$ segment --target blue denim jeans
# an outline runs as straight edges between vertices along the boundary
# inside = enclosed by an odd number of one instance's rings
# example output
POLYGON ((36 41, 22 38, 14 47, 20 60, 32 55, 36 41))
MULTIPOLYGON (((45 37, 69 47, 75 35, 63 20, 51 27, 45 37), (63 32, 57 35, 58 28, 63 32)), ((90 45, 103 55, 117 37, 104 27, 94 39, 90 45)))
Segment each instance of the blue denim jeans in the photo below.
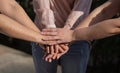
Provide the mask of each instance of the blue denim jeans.
POLYGON ((35 44, 34 42, 32 45, 32 52, 35 66, 36 72, 37 73, 56 73, 57 71, 57 67, 59 62, 60 64, 62 69, 62 73, 85 73, 86 71, 88 61, 90 52, 90 46, 88 42, 86 41, 79 41, 72 43, 70 46, 70 47, 69 51, 60 58, 60 59, 52 61, 51 63, 47 62, 43 59, 44 53, 42 48, 40 48, 40 46, 35 44))

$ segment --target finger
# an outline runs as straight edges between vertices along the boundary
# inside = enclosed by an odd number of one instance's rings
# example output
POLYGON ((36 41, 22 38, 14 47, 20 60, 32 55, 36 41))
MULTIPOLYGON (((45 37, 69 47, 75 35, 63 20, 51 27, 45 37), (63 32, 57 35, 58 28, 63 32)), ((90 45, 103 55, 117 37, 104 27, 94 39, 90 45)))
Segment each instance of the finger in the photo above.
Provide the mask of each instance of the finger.
POLYGON ((63 45, 61 46, 64 50, 64 51, 62 55, 68 52, 69 48, 68 46, 63 45))
POLYGON ((58 43, 55 41, 52 41, 48 42, 48 45, 56 45, 58 43))
POLYGON ((63 47, 64 51, 60 53, 60 57, 61 56, 66 53, 67 53, 67 52, 69 49, 69 47, 64 45, 60 45, 62 49, 63 47))
POLYGON ((48 29, 44 29, 41 31, 46 32, 56 32, 57 30, 57 28, 46 28, 48 29))
POLYGON ((45 61, 49 62, 49 59, 52 58, 52 54, 48 54, 45 58, 45 61))
POLYGON ((63 45, 70 46, 68 45, 70 44, 66 43, 63 45))
POLYGON ((51 64, 52 60, 51 57, 50 59, 49 57, 48 62, 50 62, 51 64))
POLYGON ((57 57, 58 49, 57 45, 54 45, 54 53, 52 59, 56 59, 57 57))
POLYGON ((43 41, 44 43, 42 44, 47 45, 54 45, 58 43, 55 41, 43 41))
POLYGON ((58 36, 45 36, 41 39, 44 41, 55 41, 60 39, 60 37, 58 36))
POLYGON ((61 46, 60 48, 60 44, 58 47, 59 54, 60 53, 64 52, 64 50, 61 46))
POLYGON ((54 53, 53 57, 52 58, 53 60, 57 58, 57 53, 54 53))
POLYGON ((55 53, 58 53, 58 47, 59 49, 58 45, 55 45, 55 53))
POLYGON ((54 46, 52 44, 50 47, 50 54, 54 54, 54 46))
POLYGON ((49 55, 50 51, 49 46, 46 46, 46 50, 49 55))
POLYGON ((57 39, 59 40, 55 41, 59 44, 64 43, 61 39, 57 39))
POLYGON ((49 36, 53 36, 58 35, 58 32, 53 32, 55 31, 51 32, 41 32, 42 35, 49 36))
POLYGON ((49 41, 45 44, 50 45, 56 45, 58 43, 55 41, 49 41))
POLYGON ((67 50, 69 48, 66 44, 62 44, 60 45, 63 50, 67 50))
POLYGON ((48 62, 52 62, 52 56, 54 55, 49 54, 46 58, 47 63, 48 62))
POLYGON ((63 55, 59 54, 57 55, 57 59, 58 59, 63 55))

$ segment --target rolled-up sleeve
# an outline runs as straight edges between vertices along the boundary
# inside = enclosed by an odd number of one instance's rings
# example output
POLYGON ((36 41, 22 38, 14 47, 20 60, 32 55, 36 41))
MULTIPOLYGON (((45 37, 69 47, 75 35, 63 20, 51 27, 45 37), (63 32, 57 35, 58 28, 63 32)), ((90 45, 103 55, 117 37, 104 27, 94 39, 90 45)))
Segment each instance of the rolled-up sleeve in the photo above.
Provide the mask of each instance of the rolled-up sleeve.
POLYGON ((69 25, 70 27, 77 26, 79 22, 80 23, 87 16, 90 10, 91 4, 92 3, 92 0, 75 0, 74 6, 69 16, 68 16, 68 19, 67 18, 66 25, 69 25), (78 23, 75 22, 78 22, 78 23), (76 23, 76 24, 75 24, 76 23))
POLYGON ((44 27, 42 28, 52 28, 50 27, 54 28, 53 27, 55 28, 56 27, 55 24, 54 14, 52 10, 50 9, 50 5, 49 0, 35 0, 33 1, 34 9, 35 14, 36 12, 36 17, 40 18, 39 19, 39 23, 44 27))

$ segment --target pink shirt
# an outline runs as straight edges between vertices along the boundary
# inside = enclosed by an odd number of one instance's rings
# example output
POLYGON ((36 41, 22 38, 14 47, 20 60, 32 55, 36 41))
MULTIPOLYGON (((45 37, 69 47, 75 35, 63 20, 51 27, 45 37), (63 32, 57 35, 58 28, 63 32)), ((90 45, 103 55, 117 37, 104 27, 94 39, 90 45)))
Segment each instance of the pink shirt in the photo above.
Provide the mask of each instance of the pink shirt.
POLYGON ((75 26, 79 24, 88 14, 91 6, 92 0, 48 0, 48 2, 45 2, 45 0, 37 0, 33 0, 34 10, 36 14, 35 22, 38 27, 41 28, 43 25, 41 26, 41 24, 45 24, 44 25, 45 26, 52 25, 56 25, 58 27, 63 27, 67 24, 71 25, 72 28, 73 24, 75 26), (38 2, 42 1, 41 2, 43 1, 45 3, 42 5, 46 5, 45 9, 46 8, 47 8, 51 10, 52 11, 47 11, 49 12, 48 15, 38 15, 41 14, 42 8, 38 7, 41 5, 39 5, 40 3, 38 2), (48 23, 45 23, 46 20, 47 22, 48 20, 48 23), (46 17, 46 19, 45 18, 43 19, 41 18, 46 17), (41 23, 43 20, 44 22, 42 23, 41 23), (47 4, 48 3, 50 4, 47 4))

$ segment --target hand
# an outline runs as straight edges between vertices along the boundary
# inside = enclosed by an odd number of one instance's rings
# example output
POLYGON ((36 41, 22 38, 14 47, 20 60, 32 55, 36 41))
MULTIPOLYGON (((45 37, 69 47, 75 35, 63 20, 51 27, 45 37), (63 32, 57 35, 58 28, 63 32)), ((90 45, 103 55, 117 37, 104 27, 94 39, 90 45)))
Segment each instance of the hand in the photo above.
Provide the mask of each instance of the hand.
POLYGON ((69 30, 64 28, 50 28, 46 29, 43 29, 41 34, 42 34, 49 37, 50 38, 43 38, 44 41, 52 41, 51 45, 52 44, 65 43, 66 43, 70 42, 74 40, 73 30, 69 30))
POLYGON ((63 55, 69 50, 69 48, 67 44, 62 44, 58 45, 54 45, 54 54, 53 51, 53 46, 52 46, 46 49, 49 49, 49 53, 46 55, 45 60, 49 62, 52 62, 52 60, 57 59, 58 59, 63 55), (50 53, 50 51, 51 49, 52 51, 51 52, 53 53, 50 53))
MULTIPOLYGON (((42 35, 41 38, 38 37, 36 40, 37 40, 39 44, 48 45, 52 45, 56 44, 55 40, 43 40, 45 39, 49 39, 53 36, 49 36, 43 35, 41 34, 43 33, 39 33, 42 35)), ((54 36, 54 39, 58 39, 58 37, 56 36, 54 36)))

